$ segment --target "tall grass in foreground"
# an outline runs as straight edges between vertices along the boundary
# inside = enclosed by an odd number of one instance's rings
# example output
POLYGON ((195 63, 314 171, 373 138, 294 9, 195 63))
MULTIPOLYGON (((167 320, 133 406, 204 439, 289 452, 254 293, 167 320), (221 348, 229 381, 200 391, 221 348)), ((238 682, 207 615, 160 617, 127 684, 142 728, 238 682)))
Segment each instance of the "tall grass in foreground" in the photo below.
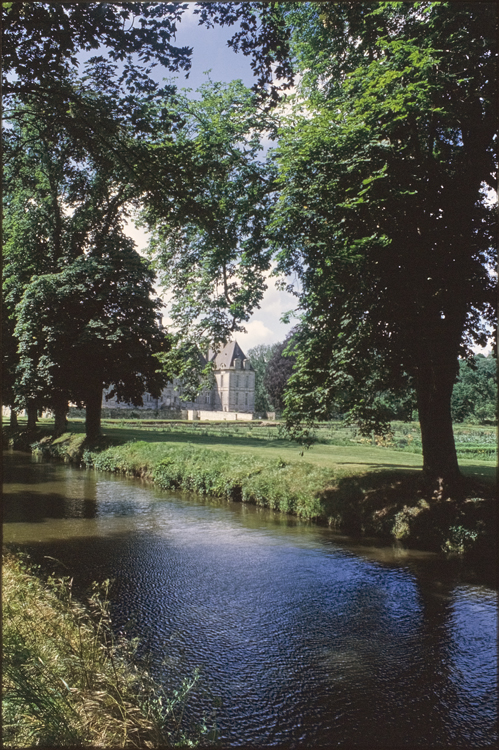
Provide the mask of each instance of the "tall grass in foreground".
POLYGON ((3 747, 64 746, 132 747, 156 748, 176 745, 193 746, 197 743, 183 735, 180 726, 186 697, 197 681, 197 674, 173 695, 166 695, 143 666, 138 665, 135 657, 138 641, 115 638, 111 629, 107 593, 109 582, 96 586, 90 601, 91 613, 73 599, 70 578, 49 579, 45 586, 21 559, 10 554, 3 555, 3 747))

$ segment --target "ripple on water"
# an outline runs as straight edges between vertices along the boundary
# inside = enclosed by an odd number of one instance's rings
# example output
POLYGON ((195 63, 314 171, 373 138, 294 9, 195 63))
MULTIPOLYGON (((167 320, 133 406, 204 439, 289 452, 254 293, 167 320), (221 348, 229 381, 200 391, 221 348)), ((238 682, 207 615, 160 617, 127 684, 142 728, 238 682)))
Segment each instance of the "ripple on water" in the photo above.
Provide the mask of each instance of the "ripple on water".
POLYGON ((201 688, 186 709, 187 720, 209 716, 218 697, 221 701, 217 719, 221 746, 299 744, 308 746, 359 745, 480 746, 493 743, 496 737, 497 600, 490 588, 462 584, 437 558, 423 555, 393 555, 388 548, 361 547, 326 530, 289 519, 288 525, 271 513, 237 504, 198 502, 151 491, 144 484, 79 472, 37 464, 30 472, 25 496, 16 482, 5 530, 43 561, 46 554, 61 560, 85 586, 92 579, 114 578, 113 613, 117 627, 141 636, 143 651, 151 654, 154 673, 169 686, 202 667, 201 688), (21 515, 37 506, 36 522, 21 515), (38 470, 41 484, 34 490, 38 470))

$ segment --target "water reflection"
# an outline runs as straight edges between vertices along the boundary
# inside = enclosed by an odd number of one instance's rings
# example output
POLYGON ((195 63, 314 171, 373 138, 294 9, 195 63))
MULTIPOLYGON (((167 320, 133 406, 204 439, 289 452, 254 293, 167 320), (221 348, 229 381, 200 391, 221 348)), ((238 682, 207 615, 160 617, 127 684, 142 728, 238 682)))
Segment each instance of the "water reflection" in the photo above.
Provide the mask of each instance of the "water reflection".
MULTIPOLYGON (((56 557, 74 573, 76 585, 82 590, 94 579, 115 578, 113 610, 116 625, 142 637, 143 649, 152 653, 155 675, 170 685, 199 665, 204 669, 203 685, 212 692, 198 695, 185 716, 196 720, 213 708, 213 694, 221 698, 218 720, 221 746, 304 744, 308 746, 351 745, 481 746, 497 740, 496 681, 497 602, 493 589, 469 583, 458 561, 444 561, 432 554, 378 546, 368 540, 347 539, 322 528, 251 506, 173 497, 136 482, 128 482, 59 465, 38 465, 40 484, 29 481, 23 491, 11 474, 11 485, 17 485, 6 506, 4 539, 29 550, 42 564, 53 565, 45 556, 56 557), (46 499, 41 487, 68 500, 65 517, 52 515, 54 499, 46 499), (86 503, 93 505, 93 517, 82 514, 86 503), (41 506, 32 515, 36 495, 41 506)), ((19 463, 18 481, 23 476, 25 457, 19 463)))
POLYGON ((53 463, 40 464, 36 459, 29 463, 24 455, 13 451, 10 455, 4 456, 3 511, 3 523, 25 522, 41 522, 47 519, 94 518, 96 513, 96 484, 93 472, 80 470, 73 467, 68 467, 53 463))

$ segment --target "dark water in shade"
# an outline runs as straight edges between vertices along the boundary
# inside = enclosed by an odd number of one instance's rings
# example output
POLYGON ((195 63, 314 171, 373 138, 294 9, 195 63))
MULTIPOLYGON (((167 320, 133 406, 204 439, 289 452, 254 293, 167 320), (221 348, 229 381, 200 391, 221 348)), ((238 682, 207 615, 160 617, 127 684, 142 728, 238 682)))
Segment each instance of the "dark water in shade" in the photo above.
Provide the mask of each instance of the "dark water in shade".
POLYGON ((28 552, 47 569, 74 576, 77 589, 83 591, 92 581, 113 577, 113 616, 118 629, 133 620, 132 633, 141 636, 143 650, 152 654, 154 674, 170 686, 201 666, 202 681, 186 712, 186 720, 198 720, 217 704, 219 746, 244 746, 485 747, 497 743, 497 595, 492 574, 463 570, 459 561, 446 561, 433 554, 392 548, 337 535, 329 530, 252 506, 175 496, 139 483, 58 464, 38 463, 26 454, 6 453, 4 508, 4 542, 28 552))

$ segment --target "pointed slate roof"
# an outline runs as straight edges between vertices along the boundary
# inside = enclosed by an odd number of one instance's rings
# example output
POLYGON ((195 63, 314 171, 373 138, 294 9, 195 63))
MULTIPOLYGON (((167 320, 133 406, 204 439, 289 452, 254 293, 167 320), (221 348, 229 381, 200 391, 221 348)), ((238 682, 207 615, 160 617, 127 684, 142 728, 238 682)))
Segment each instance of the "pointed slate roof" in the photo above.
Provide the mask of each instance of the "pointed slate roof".
MULTIPOLYGON (((208 361, 214 362, 215 366, 215 369, 223 369, 231 367, 234 367, 234 360, 237 358, 242 361, 248 358, 246 356, 236 341, 230 342, 218 353, 210 349, 208 353, 208 361)), ((251 365, 249 369, 253 369, 251 365)))

